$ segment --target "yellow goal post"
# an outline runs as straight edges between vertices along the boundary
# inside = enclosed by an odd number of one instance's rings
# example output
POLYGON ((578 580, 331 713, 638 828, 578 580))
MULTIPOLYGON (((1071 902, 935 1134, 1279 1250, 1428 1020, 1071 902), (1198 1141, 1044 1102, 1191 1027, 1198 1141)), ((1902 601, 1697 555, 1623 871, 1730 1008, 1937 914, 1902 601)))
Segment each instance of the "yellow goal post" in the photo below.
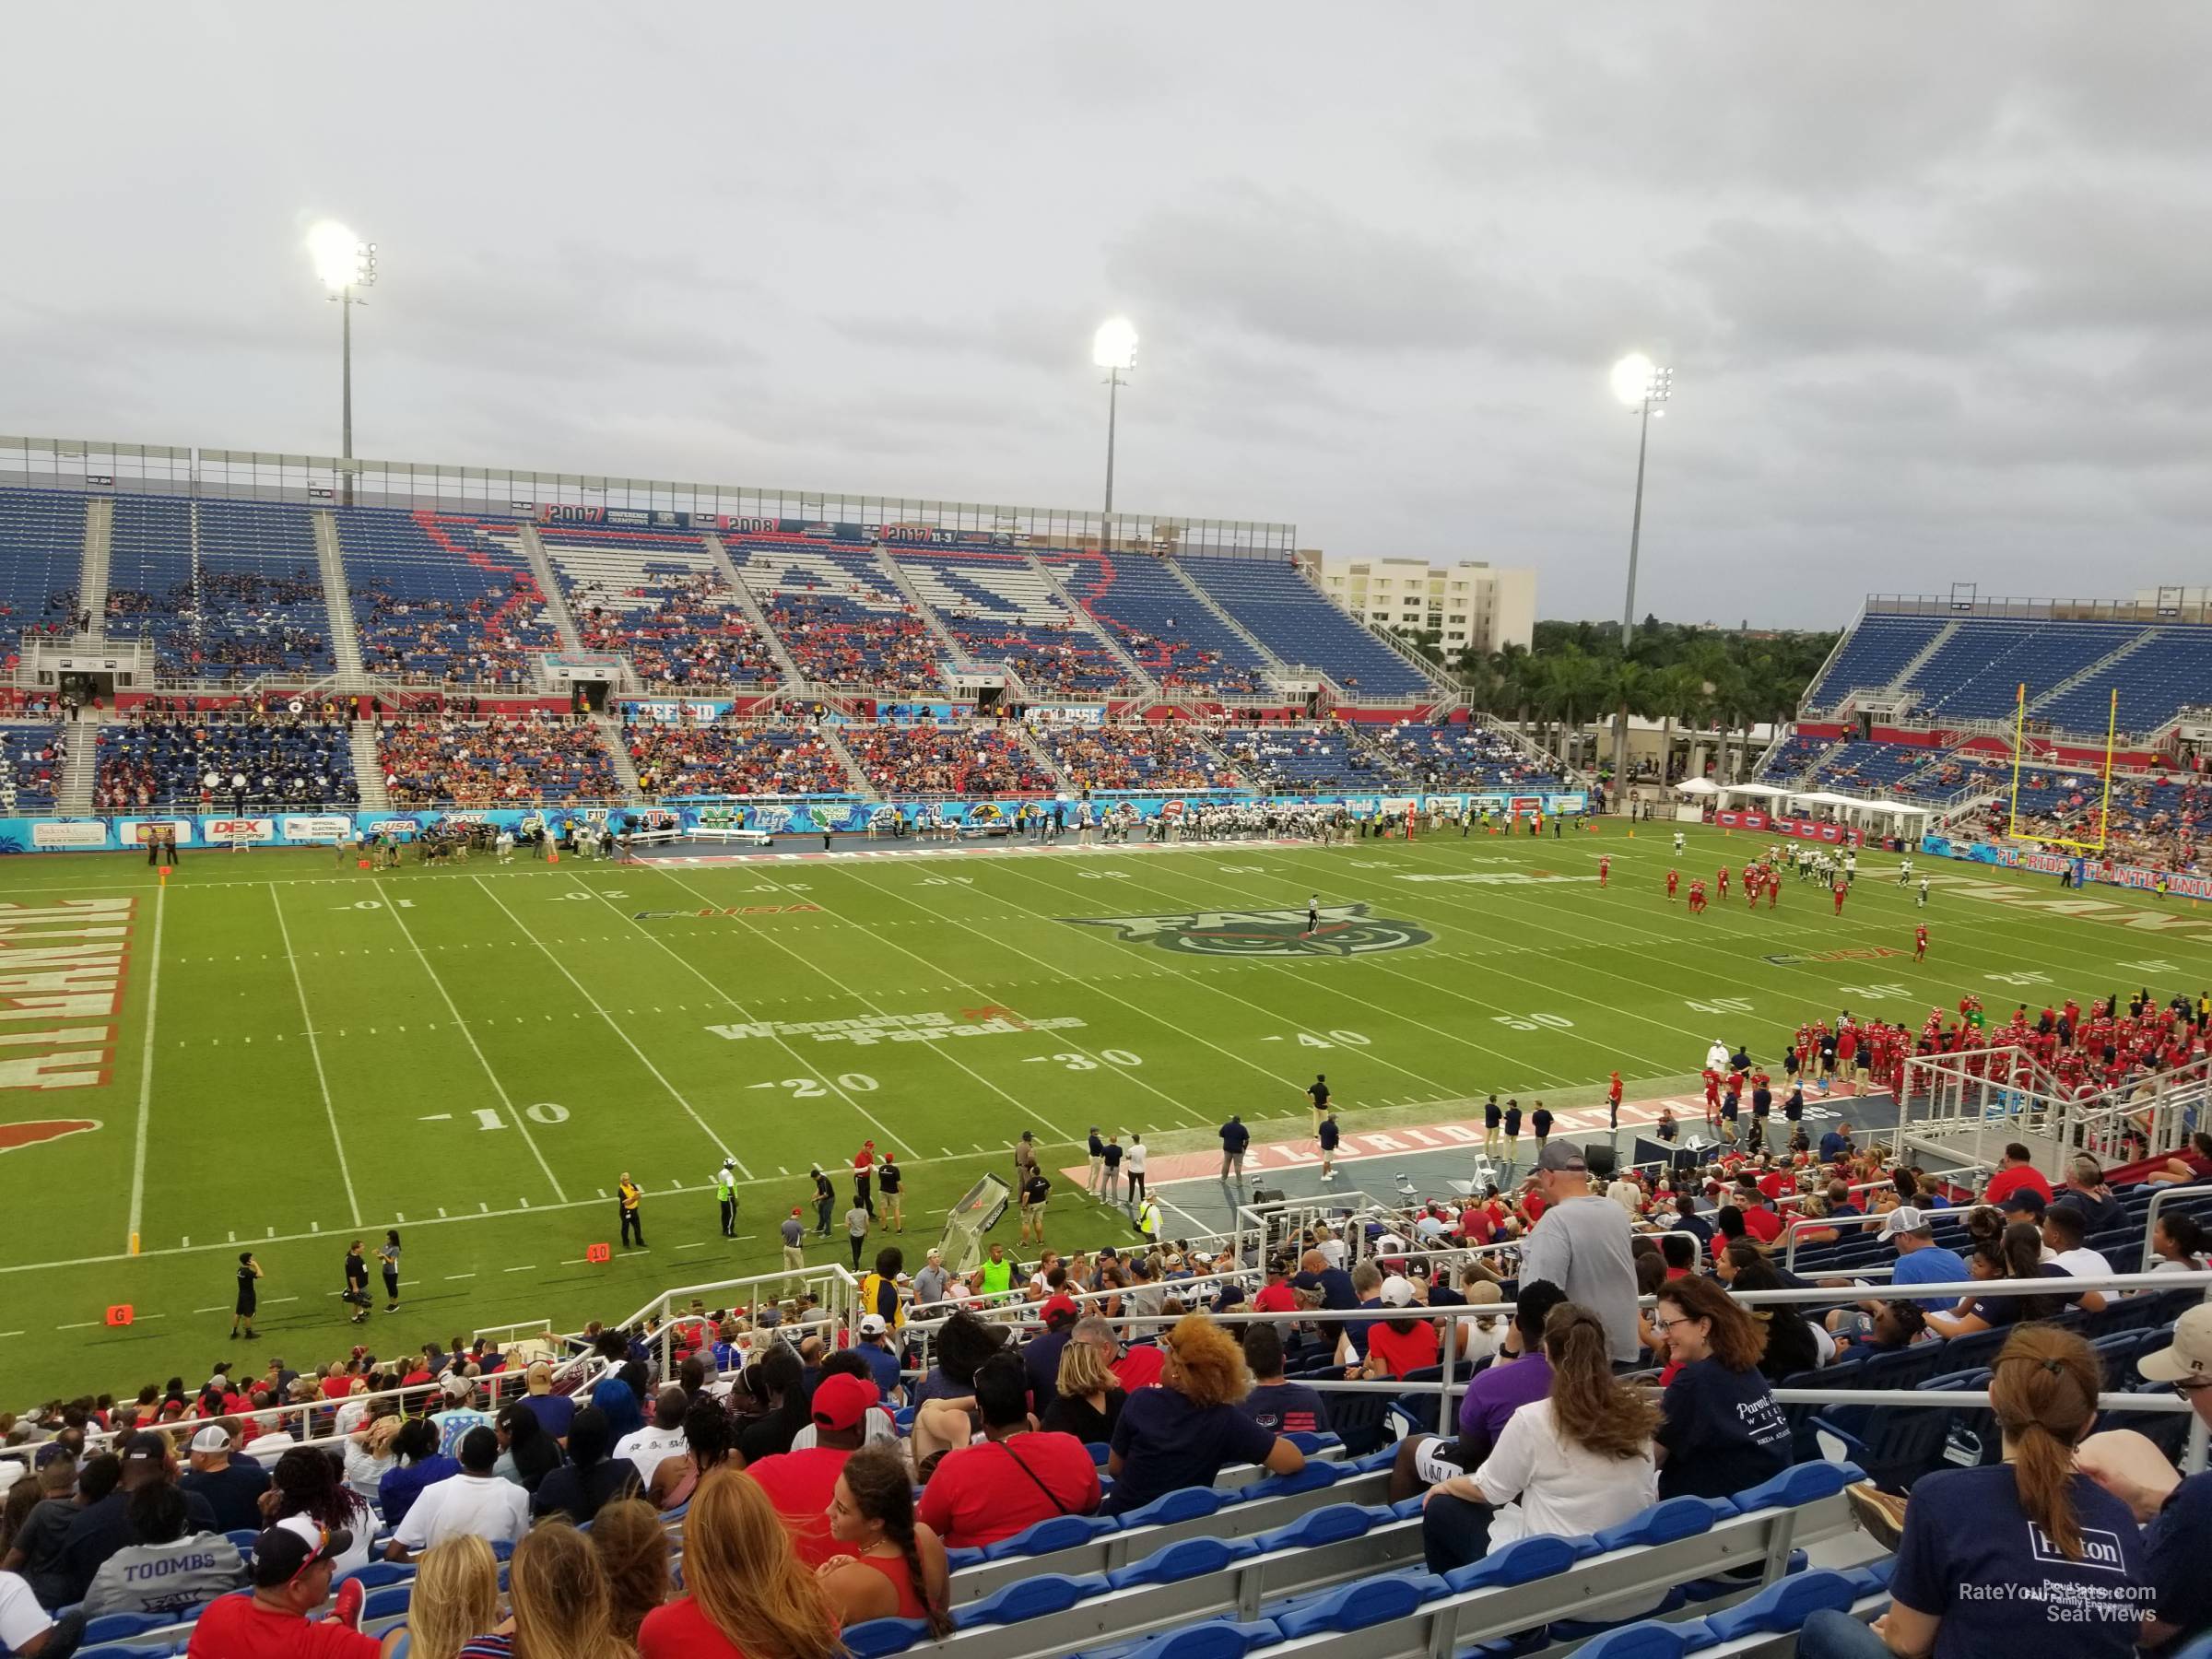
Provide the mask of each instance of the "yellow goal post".
MULTIPOLYGON (((2111 694, 2108 711, 2108 731, 2100 771, 2101 795, 2096 820, 2096 840, 2073 840, 2040 835, 2033 838, 2044 844, 2091 853, 2104 852, 2109 841, 2109 818, 2116 737, 2117 688, 2111 694)), ((2025 723, 2028 707, 2028 688, 2023 681, 2018 689, 2007 839, 2019 840, 2020 777, 2026 743, 2025 723)))

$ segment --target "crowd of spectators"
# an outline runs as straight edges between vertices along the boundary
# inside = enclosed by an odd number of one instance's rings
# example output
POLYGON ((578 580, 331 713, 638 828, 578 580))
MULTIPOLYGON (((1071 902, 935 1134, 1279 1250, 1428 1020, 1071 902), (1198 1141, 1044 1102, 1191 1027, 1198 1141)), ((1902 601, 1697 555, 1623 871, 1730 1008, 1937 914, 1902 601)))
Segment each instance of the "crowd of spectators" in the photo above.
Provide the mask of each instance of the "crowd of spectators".
POLYGON ((296 810, 349 809, 359 802, 349 733, 339 710, 326 703, 318 711, 267 712, 241 706, 201 714, 145 706, 130 723, 100 727, 93 806, 101 813, 124 814, 156 809, 205 811, 288 807, 296 810))
POLYGON ((865 609, 854 604, 829 609, 813 605, 802 594, 783 592, 765 613, 785 648, 807 679, 824 684, 888 691, 931 689, 940 687, 939 665, 944 655, 940 640, 912 610, 894 614, 865 609))
MULTIPOLYGON (((425 1654, 520 1653, 558 1618, 575 1652, 611 1655, 768 1652, 834 1659, 841 1631, 882 1617, 949 1628, 951 1551, 986 1547, 1058 1514, 1120 1516, 1243 1464, 1288 1477, 1306 1463, 1299 1434, 1349 1427, 1364 1396, 1325 1394, 1322 1380, 1416 1381, 1449 1353, 1468 1382, 1452 1436, 1406 1433, 1392 1454, 1390 1500, 1418 1498, 1426 1566, 1449 1572, 1522 1535, 1599 1532, 1669 1498, 1723 1499, 1770 1479, 1792 1461, 1792 1427, 1771 1390, 1783 1380, 1984 1330, 2004 1333, 1990 1396, 2006 1412, 2014 1357, 2084 1395, 2052 1432, 2069 1451, 2093 1413, 2099 1366, 2083 1337, 2045 1322, 2067 1306, 2100 1312, 2108 1294, 2066 1284, 2112 1267, 2082 1241, 2121 1209, 2101 1168, 2077 1159, 2059 1189, 2016 1147, 1977 1192, 1958 1189, 1859 1147, 1841 1121, 1812 1152, 1738 1154, 1650 1178, 1618 1168, 1609 1144, 1550 1138, 1515 1190, 1311 1224, 1255 1268, 1175 1241, 1014 1262, 1000 1242, 965 1280, 888 1245, 859 1281, 857 1316, 841 1326, 812 1293, 710 1311, 701 1300, 661 1324, 497 1344, 456 1338, 381 1360, 360 1347, 305 1376, 276 1361, 250 1380, 226 1363, 195 1390, 181 1380, 0 1419, 0 1441, 35 1455, 0 1459, 0 1607, 33 1638, 117 1611, 198 1618, 192 1653, 229 1653, 255 1621, 313 1618, 339 1579, 381 1560, 410 1573, 406 1628, 425 1654), (1816 1243, 1867 1224, 1910 1286, 2024 1280, 2035 1290, 1860 1303, 1847 1277, 1827 1307, 1744 1306, 1731 1292, 1799 1287, 1783 1253, 1793 1226, 1816 1243), (1247 1308, 1286 1316, 1237 1333, 1210 1315, 1247 1308), (924 1352, 905 1340, 920 1316, 944 1316, 924 1352), (1935 1241, 1948 1209, 1966 1254, 1935 1241), (564 1383, 550 1361, 590 1360, 564 1383)), ((2145 1560, 2170 1631, 2212 1625, 2212 1605, 2184 1599, 2200 1488, 2170 1518, 2175 1477, 2085 1445, 2078 1503, 2145 1560)), ((1928 1530, 1954 1496, 1940 1474, 1908 1500, 1857 1487, 1853 1504, 1903 1528, 1898 1584, 1919 1585, 1928 1530)), ((2199 1307, 2142 1366, 2147 1377, 2212 1368, 2212 1317, 2199 1307)), ((2161 1265, 2201 1269, 2204 1239, 2194 1216, 2174 1211, 2156 1230, 2161 1265)), ((373 1641, 345 1645, 361 1597, 340 1588, 323 1652, 370 1656, 373 1641)), ((2212 1178, 2212 1136, 2197 1135, 2153 1181, 2212 1178)))
POLYGON ((524 571, 503 571, 506 581, 464 599, 402 594, 382 577, 357 582, 353 593, 359 645, 364 666, 369 673, 415 683, 523 685, 529 679, 532 654, 559 648, 559 636, 534 573, 524 571))
POLYGON ((1141 789, 1197 790, 1241 787, 1242 780, 1232 766, 1190 729, 1174 725, 1108 726, 1043 724, 1036 732, 1071 783, 1083 790, 1127 790, 1141 789))
POLYGON ((1265 668, 1256 665, 1237 665, 1227 663, 1219 651, 1200 646, 1187 640, 1167 640, 1092 610, 1091 620, 1109 631, 1130 655, 1167 690, 1194 692, 1208 696, 1263 696, 1269 692, 1265 668))
POLYGON ((494 716, 477 723, 452 717, 382 724, 378 730, 378 755, 394 806, 524 806, 554 802, 614 798, 620 787, 596 724, 586 718, 536 713, 494 716))
POLYGON ((1391 763, 1406 784, 1430 790, 1504 790, 1557 785, 1559 777, 1556 764, 1547 770, 1511 739, 1489 727, 1473 724, 1430 725, 1403 723, 1392 727, 1369 729, 1368 740, 1391 763))
POLYGON ((1021 627, 953 612, 945 617, 947 627, 968 653, 981 662, 1006 664, 1032 692, 1069 698, 1097 697, 1129 688, 1127 677, 1118 660, 1096 637, 1070 622, 1055 626, 1021 627))
POLYGON ((720 576, 709 571, 669 575, 599 602, 593 588, 580 589, 572 608, 581 641, 587 651, 624 653, 641 677, 655 690, 678 690, 696 686, 749 685, 780 680, 782 675, 771 649, 754 629, 720 576))
POLYGON ((277 672, 325 673, 335 665, 324 615, 324 588, 318 569, 306 564, 285 575, 253 570, 210 568, 164 592, 111 588, 105 614, 117 631, 154 642, 163 671, 195 679, 220 679, 277 672))
POLYGON ((52 807, 67 759, 67 730, 63 726, 43 724, 0 727, 0 813, 23 809, 41 810, 52 807))
POLYGON ((876 788, 887 794, 997 794, 1050 793, 1057 782, 1016 733, 996 726, 917 726, 851 728, 844 741, 876 788))
POLYGON ((848 793, 853 782, 830 739, 817 730, 728 721, 700 724, 688 720, 681 723, 636 722, 626 726, 623 736, 644 793, 649 796, 799 794, 848 793))

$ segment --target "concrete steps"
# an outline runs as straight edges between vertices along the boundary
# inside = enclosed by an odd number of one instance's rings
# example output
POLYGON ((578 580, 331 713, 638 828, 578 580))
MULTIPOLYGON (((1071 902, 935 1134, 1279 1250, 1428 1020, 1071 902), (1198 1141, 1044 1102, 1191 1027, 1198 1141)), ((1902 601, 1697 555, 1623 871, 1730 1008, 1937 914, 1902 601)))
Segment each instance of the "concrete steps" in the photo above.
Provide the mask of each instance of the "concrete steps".
POLYGON ((349 739, 360 810, 364 813, 382 813, 390 811, 392 806, 377 747, 375 722, 357 721, 350 724, 349 739))
POLYGON ((312 516, 324 594, 324 604, 334 657, 342 688, 359 685, 365 675, 340 539, 334 513, 319 509, 312 516))

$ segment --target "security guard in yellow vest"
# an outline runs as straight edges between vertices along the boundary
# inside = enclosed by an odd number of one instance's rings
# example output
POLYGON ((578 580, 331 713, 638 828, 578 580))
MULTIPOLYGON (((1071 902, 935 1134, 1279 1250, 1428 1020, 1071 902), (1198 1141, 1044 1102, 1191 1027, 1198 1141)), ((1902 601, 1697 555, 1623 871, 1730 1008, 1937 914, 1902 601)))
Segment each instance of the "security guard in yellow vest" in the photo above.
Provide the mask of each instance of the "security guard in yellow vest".
POLYGON ((713 1183, 719 1207, 722 1236, 726 1239, 735 1238, 735 1224, 737 1204, 735 1191, 735 1166, 734 1159, 727 1158, 715 1175, 713 1183))
POLYGON ((618 1195, 620 1221, 622 1245, 626 1247, 634 1242, 641 1247, 644 1245, 640 1211, 642 1191, 632 1180, 629 1172, 625 1171, 618 1182, 618 1195))

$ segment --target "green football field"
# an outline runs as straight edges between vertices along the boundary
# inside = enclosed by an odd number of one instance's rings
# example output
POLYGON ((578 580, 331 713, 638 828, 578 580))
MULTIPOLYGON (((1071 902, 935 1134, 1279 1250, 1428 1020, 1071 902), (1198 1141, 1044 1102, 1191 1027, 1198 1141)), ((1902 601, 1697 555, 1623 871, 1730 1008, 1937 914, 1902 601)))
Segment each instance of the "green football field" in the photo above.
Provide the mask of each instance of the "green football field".
MULTIPOLYGON (((1263 1138, 1304 1131, 1304 1086, 1326 1070, 1348 1130, 1453 1119, 1488 1090, 1587 1104, 1618 1066, 1631 1100, 1683 1088, 1716 1035, 1773 1059, 1786 1031, 1841 1007, 1912 1021, 1971 989, 1996 1010, 2049 994, 2196 990, 2212 980, 2212 910, 2102 888, 2077 897, 2041 878, 1927 859, 1935 901, 1919 913, 1887 855, 1868 854, 1844 916, 1790 877, 1775 911, 1730 899, 1697 919, 1663 896, 1673 828, 1607 826, 1561 840, 1445 835, 1421 841, 614 865, 570 861, 363 873, 318 852, 191 854, 163 890, 141 863, 90 855, 18 857, 0 869, 9 951, 0 1129, 10 1250, 0 1266, 0 1406, 205 1373, 214 1358, 308 1364, 367 1339, 382 1352, 506 1322, 621 1317, 658 1290, 775 1266, 774 1222, 810 1194, 809 1162, 836 1170, 870 1136, 906 1167, 910 1248, 932 1239, 947 1205, 1033 1129, 1049 1170, 1077 1161, 1089 1124, 1143 1132, 1158 1156, 1214 1147, 1213 1125, 1238 1111, 1263 1138), (357 1332, 335 1300, 346 1241, 404 1234, 406 1305, 357 1332), (626 1170, 644 1187, 648 1250, 588 1264, 586 1246, 617 1238, 614 1187, 626 1170), (265 1266, 259 1342, 228 1344, 234 1255, 250 1245, 265 1266), (739 1240, 722 1240, 708 1183, 726 1153, 741 1166, 739 1240), (1924 914, 1935 940, 1927 964, 1911 961, 1913 922, 1924 914), (1309 894, 1325 908, 1320 937, 1302 938, 1309 894), (127 1302, 134 1323, 110 1328, 103 1311, 127 1302)), ((1124 1219, 1060 1182, 1051 1206, 1056 1245, 1128 1238, 1124 1219)), ((1764 839, 1693 829, 1683 875, 1741 865, 1764 839)))

